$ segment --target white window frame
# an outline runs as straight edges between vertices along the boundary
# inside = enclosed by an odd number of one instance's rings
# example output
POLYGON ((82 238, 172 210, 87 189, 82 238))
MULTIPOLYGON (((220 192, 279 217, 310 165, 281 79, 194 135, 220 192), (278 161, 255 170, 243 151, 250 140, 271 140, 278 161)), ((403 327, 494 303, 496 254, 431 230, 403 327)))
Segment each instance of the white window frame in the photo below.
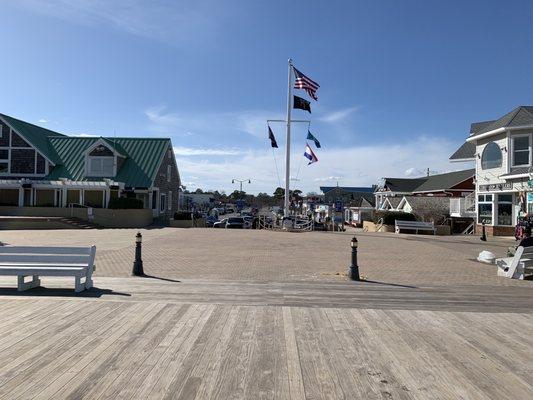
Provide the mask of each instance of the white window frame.
POLYGON ((486 225, 494 226, 495 218, 495 194, 491 193, 481 193, 477 195, 476 199, 477 203, 476 212, 476 219, 478 224, 480 224, 483 222, 480 220, 479 209, 479 205, 482 204, 491 204, 491 223, 486 225), (486 200, 486 196, 491 196, 491 200, 486 200), (481 196, 483 196, 483 200, 479 200, 481 196))
POLYGON ((167 195, 163 193, 161 193, 160 196, 160 208, 159 206, 160 212, 164 212, 166 208, 167 199, 167 195))
MULTIPOLYGON (((529 133, 525 134, 520 134, 512 135, 511 138, 511 166, 514 167, 522 167, 531 165, 532 151, 532 140, 531 135, 532 134, 529 133), (526 164, 515 164, 515 159, 514 161, 515 155, 515 139, 520 138, 522 137, 527 137, 528 139, 528 163, 526 164)), ((524 150, 517 150, 522 152, 526 150, 524 150)))
POLYGON ((506 193, 500 193, 496 195, 493 196, 494 202, 493 200, 494 206, 493 205, 494 208, 493 213, 496 219, 495 220, 493 224, 493 225, 498 226, 514 226, 513 222, 514 220, 514 197, 513 193, 508 192, 510 193, 504 192, 506 193), (498 219, 499 215, 498 208, 499 204, 510 204, 511 206, 511 223, 508 225, 500 224, 498 219), (511 200, 509 201, 500 201, 499 197, 502 195, 507 195, 511 196, 511 200))
POLYGON ((115 156, 88 156, 86 159, 86 176, 91 177, 114 177, 116 174, 116 167, 115 156), (110 173, 108 174, 103 171, 103 160, 112 160, 112 167, 110 173), (94 161, 99 161, 101 168, 99 173, 93 172, 91 170, 91 166, 94 161))

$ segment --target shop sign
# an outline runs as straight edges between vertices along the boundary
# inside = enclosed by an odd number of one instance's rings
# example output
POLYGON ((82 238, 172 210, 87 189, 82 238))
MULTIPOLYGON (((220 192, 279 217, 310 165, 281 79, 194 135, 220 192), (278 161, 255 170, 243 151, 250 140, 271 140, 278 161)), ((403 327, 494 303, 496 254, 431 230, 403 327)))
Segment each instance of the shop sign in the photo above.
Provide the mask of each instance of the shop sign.
POLYGON ((529 179, 531 180, 527 180, 529 181, 527 182, 529 187, 532 188, 533 188, 533 179, 529 179))
POLYGON ((527 195, 527 202, 529 203, 533 203, 533 192, 528 192, 527 195))
POLYGON ((511 183, 502 183, 498 184, 480 185, 479 186, 479 191, 493 191, 502 190, 513 189, 513 184, 511 183))

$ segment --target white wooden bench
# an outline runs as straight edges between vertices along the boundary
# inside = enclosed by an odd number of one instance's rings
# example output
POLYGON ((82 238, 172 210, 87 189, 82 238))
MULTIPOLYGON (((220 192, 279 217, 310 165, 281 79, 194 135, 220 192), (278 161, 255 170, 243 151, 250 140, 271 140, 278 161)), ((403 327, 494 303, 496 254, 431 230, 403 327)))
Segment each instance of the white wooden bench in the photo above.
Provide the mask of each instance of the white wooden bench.
POLYGON ((524 279, 524 274, 533 274, 533 247, 525 247, 519 246, 517 249, 514 257, 502 258, 496 259, 495 262, 498 268, 498 276, 502 276, 513 279, 524 279))
POLYGON ((433 222, 429 222, 409 221, 395 220, 395 232, 399 234, 401 229, 410 230, 414 230, 418 234, 419 231, 432 231, 434 235, 436 231, 433 222))
POLYGON ((50 247, 16 246, 0 246, 0 275, 13 275, 18 277, 18 290, 21 291, 40 286, 40 276, 71 276, 75 278, 75 291, 80 292, 86 289, 90 289, 93 286, 92 275, 95 268, 94 263, 96 250, 96 246, 88 247, 50 247), (26 282, 25 277, 32 277, 32 281, 26 282))

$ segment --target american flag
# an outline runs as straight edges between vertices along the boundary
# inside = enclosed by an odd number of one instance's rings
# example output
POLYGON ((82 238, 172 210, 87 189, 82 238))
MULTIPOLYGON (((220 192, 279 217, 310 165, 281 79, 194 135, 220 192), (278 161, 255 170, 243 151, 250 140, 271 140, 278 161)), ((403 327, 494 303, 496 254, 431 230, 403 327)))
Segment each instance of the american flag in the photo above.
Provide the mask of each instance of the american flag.
POLYGON ((294 67, 293 67, 296 79, 295 78, 295 82, 294 89, 302 89, 306 90, 310 97, 311 97, 315 100, 319 100, 318 99, 316 92, 320 85, 305 75, 294 67))

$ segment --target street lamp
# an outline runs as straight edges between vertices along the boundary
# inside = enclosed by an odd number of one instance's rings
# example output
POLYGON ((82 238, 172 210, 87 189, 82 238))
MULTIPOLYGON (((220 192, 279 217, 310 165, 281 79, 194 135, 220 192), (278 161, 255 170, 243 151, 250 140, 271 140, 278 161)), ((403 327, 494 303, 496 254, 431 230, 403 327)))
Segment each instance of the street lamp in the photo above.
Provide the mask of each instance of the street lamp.
POLYGON ((135 242, 136 246, 135 251, 135 260, 133 264, 133 270, 132 272, 134 276, 144 276, 143 266, 142 255, 142 235, 139 231, 135 237, 135 242))
POLYGON ((350 275, 350 279, 359 281, 360 280, 359 269, 357 262, 358 241, 356 237, 354 236, 351 241, 350 243, 351 247, 351 258, 350 275))
POLYGON ((242 184, 248 182, 246 183, 251 184, 251 180, 249 179, 244 179, 242 180, 234 178, 233 180, 232 178, 232 184, 236 183, 234 182, 239 182, 240 184, 240 192, 242 192, 242 184))

